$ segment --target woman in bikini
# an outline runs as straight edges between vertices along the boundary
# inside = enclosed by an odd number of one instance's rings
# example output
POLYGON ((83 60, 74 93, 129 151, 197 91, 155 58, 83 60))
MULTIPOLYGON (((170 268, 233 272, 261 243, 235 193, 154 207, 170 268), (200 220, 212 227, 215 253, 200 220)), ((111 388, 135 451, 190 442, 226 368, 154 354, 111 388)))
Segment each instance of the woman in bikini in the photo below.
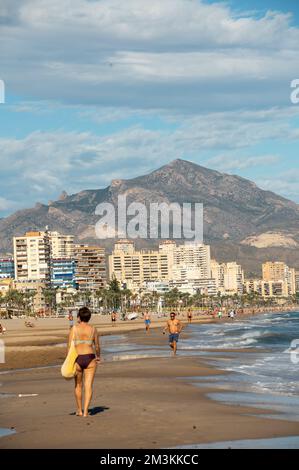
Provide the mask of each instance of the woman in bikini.
POLYGON ((76 362, 77 372, 75 378, 75 394, 77 406, 77 410, 76 415, 87 417, 89 405, 92 397, 92 388, 97 365, 100 361, 100 347, 96 328, 88 324, 91 317, 91 311, 86 307, 81 307, 78 314, 79 323, 72 327, 69 336, 68 349, 70 346, 73 339, 78 355, 76 362), (83 377, 84 375, 84 408, 82 412, 82 401, 83 377))

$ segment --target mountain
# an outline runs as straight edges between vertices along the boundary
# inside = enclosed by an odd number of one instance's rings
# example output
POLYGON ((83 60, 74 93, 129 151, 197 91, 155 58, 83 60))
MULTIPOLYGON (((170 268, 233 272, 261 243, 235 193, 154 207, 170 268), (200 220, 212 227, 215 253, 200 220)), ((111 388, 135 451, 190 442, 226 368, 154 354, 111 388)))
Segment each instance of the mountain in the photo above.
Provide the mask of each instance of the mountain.
MULTIPOLYGON (((68 195, 64 191, 57 201, 50 201, 48 205, 37 203, 34 208, 19 211, 8 217, 0 219, 0 248, 2 252, 11 250, 11 240, 14 235, 22 235, 26 230, 39 229, 49 225, 49 229, 74 234, 79 242, 93 242, 111 247, 113 240, 100 241, 95 238, 95 224, 99 218, 94 212, 97 205, 102 202, 116 203, 119 195, 126 195, 128 204, 134 201, 148 204, 152 202, 180 203, 193 202, 200 202, 204 204, 204 241, 213 245, 213 255, 224 261, 235 259, 243 262, 247 271, 255 270, 256 260, 262 261, 275 258, 291 262, 295 267, 299 267, 299 256, 296 249, 299 245, 299 205, 269 191, 264 191, 251 181, 238 176, 225 174, 211 170, 190 162, 178 159, 146 175, 126 180, 113 180, 108 188, 82 191, 76 194, 68 195)), ((153 240, 139 240, 137 244, 144 246, 153 245, 153 240)))

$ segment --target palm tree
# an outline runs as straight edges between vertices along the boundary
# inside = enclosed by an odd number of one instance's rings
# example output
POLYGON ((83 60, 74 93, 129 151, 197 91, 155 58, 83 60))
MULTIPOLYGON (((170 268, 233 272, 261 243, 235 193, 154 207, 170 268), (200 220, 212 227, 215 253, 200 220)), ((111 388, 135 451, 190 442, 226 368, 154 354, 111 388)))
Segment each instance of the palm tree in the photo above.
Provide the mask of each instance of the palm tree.
POLYGON ((42 291, 45 301, 47 307, 50 308, 51 311, 56 311, 57 304, 56 303, 56 294, 57 290, 53 288, 43 288, 42 291))

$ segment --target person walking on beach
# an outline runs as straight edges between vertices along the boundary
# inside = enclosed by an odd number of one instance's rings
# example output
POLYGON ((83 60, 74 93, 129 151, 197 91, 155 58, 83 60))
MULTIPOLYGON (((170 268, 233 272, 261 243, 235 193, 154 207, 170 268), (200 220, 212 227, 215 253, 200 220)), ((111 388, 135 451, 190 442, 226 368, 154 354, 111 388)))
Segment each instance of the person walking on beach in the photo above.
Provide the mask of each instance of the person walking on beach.
POLYGON ((151 322, 151 318, 149 313, 147 311, 144 316, 145 325, 146 333, 148 333, 150 329, 151 322))
POLYGON ((74 325, 74 320, 72 312, 69 312, 68 318, 69 322, 69 324, 70 330, 74 325))
POLYGON ((192 319, 192 312, 190 308, 187 313, 187 315, 188 323, 190 323, 191 325, 192 319))
POLYGON ((78 354, 76 361, 75 391, 75 395, 77 407, 76 415, 87 417, 89 407, 92 397, 92 388, 97 365, 100 361, 100 346, 97 331, 95 327, 88 324, 91 317, 91 312, 86 306, 79 309, 78 317, 80 321, 77 325, 73 326, 69 334, 68 351, 73 340, 78 354), (82 411, 83 377, 84 379, 84 406, 82 411))
POLYGON ((170 315, 170 319, 168 320, 166 325, 163 331, 163 334, 165 334, 167 330, 169 333, 169 345, 172 349, 173 350, 173 354, 175 357, 177 350, 177 343, 179 338, 179 334, 180 334, 183 328, 183 326, 181 322, 177 319, 176 320, 176 316, 175 312, 171 312, 170 315))
POLYGON ((117 316, 115 311, 113 311, 111 315, 111 317, 112 325, 115 326, 116 324, 116 322, 117 316))

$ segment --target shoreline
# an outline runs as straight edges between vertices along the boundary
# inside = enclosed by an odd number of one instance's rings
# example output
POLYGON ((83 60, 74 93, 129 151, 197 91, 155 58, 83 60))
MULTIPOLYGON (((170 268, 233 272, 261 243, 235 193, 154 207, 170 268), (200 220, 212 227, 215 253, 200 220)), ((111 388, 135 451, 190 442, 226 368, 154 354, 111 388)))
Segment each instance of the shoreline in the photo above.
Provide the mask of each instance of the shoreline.
MULTIPOLYGON (((6 334, 0 336, 0 339, 4 342, 5 350, 5 363, 0 365, 0 371, 20 369, 51 365, 56 365, 63 362, 65 357, 67 339, 69 328, 67 319, 47 318, 37 320, 35 328, 29 329, 25 327, 23 320, 7 320, 3 323, 7 330, 6 334)), ((119 335, 124 335, 145 330, 143 318, 133 321, 118 321, 116 325, 112 326, 111 322, 107 322, 105 317, 94 316, 91 323, 97 328, 100 337, 119 335)), ((253 314, 251 310, 238 315, 233 321, 226 317, 221 319, 215 318, 206 314, 197 316, 192 320, 192 324, 202 324, 236 322, 243 319, 266 314, 277 313, 286 313, 298 310, 299 306, 289 309, 272 311, 267 309, 261 311, 257 311, 253 314)), ((168 317, 156 318, 152 318, 151 330, 163 329, 168 317)), ((183 323, 185 327, 188 325, 185 315, 177 316, 183 323)))

